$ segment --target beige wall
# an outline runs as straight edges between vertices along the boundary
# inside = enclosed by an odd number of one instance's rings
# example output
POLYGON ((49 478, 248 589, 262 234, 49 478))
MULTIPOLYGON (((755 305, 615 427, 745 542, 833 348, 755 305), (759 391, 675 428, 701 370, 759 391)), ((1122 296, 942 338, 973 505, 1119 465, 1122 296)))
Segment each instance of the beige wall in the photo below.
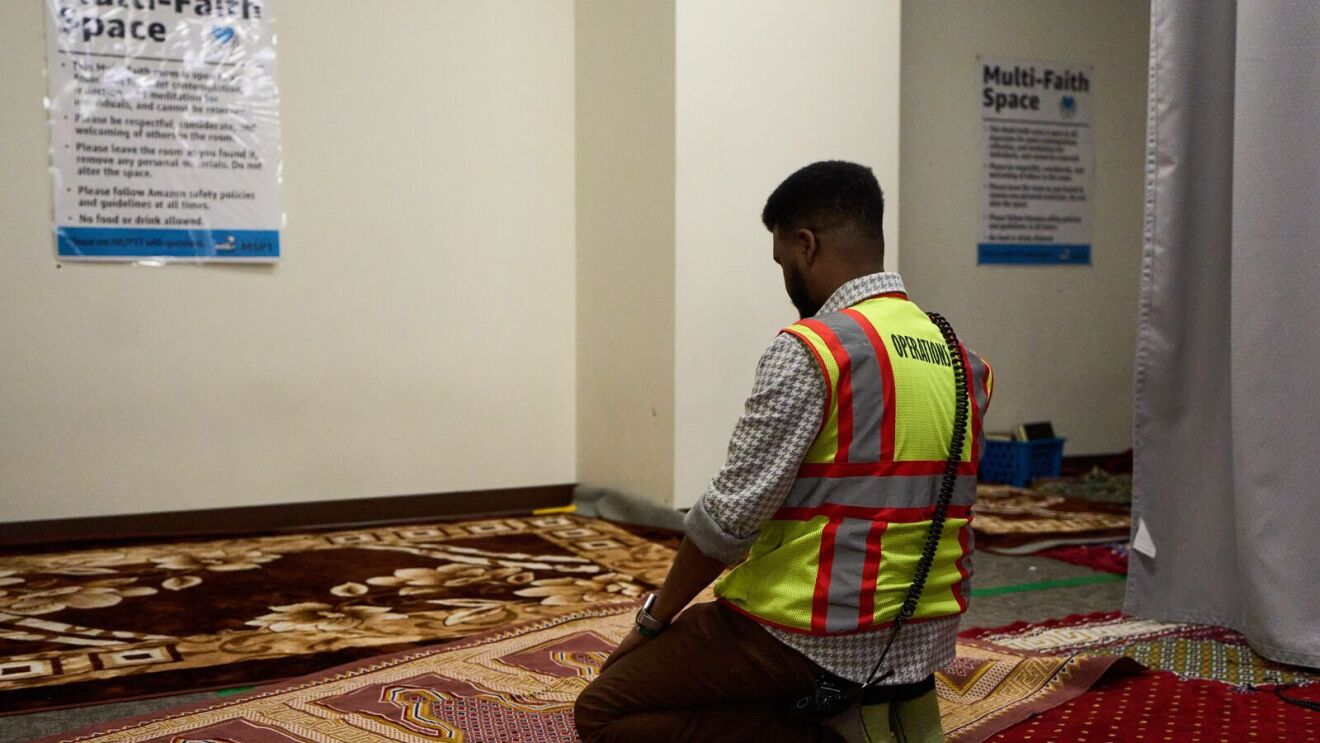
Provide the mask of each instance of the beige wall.
POLYGON ((769 192, 794 169, 821 158, 848 158, 872 164, 885 185, 897 182, 899 2, 837 2, 823 5, 727 0, 718 3, 578 0, 578 182, 579 480, 585 484, 610 486, 678 507, 693 503, 722 462, 729 434, 751 385, 756 360, 779 328, 795 320, 758 214, 769 192), (793 54, 790 49, 826 49, 830 52, 793 54))
POLYGON ((278 7, 284 155, 285 259, 275 269, 189 266, 55 265, 44 112, 43 2, 0 3, 0 349, 0 521, 6 521, 568 482, 575 480, 574 34, 572 2, 394 0, 371 13, 350 0, 284 0, 278 7))
POLYGON ((887 231, 891 246, 889 266, 897 265, 902 242, 899 214, 900 3, 896 0, 836 0, 826 3, 753 0, 679 0, 677 13, 675 418, 674 505, 691 506, 723 462, 728 439, 752 384, 756 361, 780 328, 798 319, 784 292, 782 275, 771 259, 771 239, 758 220, 766 198, 784 178, 799 167, 821 159, 849 159, 871 165, 888 196, 887 231))
POLYGON ((578 478, 582 483, 613 488, 668 504, 673 490, 674 176, 674 0, 577 0, 577 209, 578 433, 578 478))
POLYGON ((611 486, 683 507, 695 501, 720 464, 760 354, 779 327, 795 319, 758 216, 766 195, 792 170, 816 159, 847 158, 873 165, 889 197, 890 268, 900 267, 923 305, 944 311, 1000 371, 991 426, 1052 417, 1076 454, 1127 447, 1141 215, 1147 5, 1145 0, 978 2, 676 0, 394 1, 389 13, 365 13, 348 0, 285 0, 278 5, 286 191, 285 259, 275 268, 56 265, 51 237, 41 3, 0 3, 0 345, 0 521, 571 482, 611 486), (975 268, 979 159, 973 63, 977 53, 1096 65, 1095 265, 1090 268, 975 268), (345 56, 366 39, 383 53, 345 56))
POLYGON ((1143 171, 1149 6, 1147 0, 982 0, 910 0, 903 3, 901 219, 903 227, 903 272, 916 299, 928 309, 944 312, 967 342, 987 356, 996 369, 996 389, 988 426, 1002 429, 1033 420, 1052 419, 1059 434, 1069 437, 1066 454, 1113 453, 1131 447, 1132 386, 1143 213, 1143 171), (975 58, 981 55, 1093 65, 1095 175, 1093 197, 1093 265, 1089 267, 976 266, 981 157, 975 58))

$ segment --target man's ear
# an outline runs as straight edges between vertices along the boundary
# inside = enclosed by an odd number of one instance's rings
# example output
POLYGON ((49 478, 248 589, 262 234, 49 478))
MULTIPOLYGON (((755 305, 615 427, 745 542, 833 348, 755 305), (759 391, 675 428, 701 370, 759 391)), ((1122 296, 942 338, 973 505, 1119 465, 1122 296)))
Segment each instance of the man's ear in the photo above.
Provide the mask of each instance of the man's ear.
POLYGON ((805 262, 809 265, 815 262, 818 255, 819 246, 817 238, 813 231, 805 228, 798 230, 795 234, 795 241, 797 249, 802 252, 805 262))

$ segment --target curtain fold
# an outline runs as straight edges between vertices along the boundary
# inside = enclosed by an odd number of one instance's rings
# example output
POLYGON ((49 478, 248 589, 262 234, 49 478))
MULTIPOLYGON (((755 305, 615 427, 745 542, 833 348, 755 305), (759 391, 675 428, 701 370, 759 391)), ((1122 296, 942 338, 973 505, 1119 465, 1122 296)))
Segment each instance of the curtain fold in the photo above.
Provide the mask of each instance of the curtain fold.
POLYGON ((1275 660, 1320 668, 1320 483, 1313 474, 1320 453, 1320 7, 1310 0, 1153 0, 1147 150, 1146 227, 1136 377, 1134 496, 1134 545, 1125 610, 1140 617, 1225 625, 1243 632, 1258 652, 1275 660))

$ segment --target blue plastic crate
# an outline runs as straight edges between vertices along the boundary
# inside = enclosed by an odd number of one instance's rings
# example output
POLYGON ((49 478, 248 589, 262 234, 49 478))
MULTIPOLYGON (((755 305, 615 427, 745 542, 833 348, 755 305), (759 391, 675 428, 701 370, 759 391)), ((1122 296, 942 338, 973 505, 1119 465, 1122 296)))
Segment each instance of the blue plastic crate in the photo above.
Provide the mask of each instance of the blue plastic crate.
POLYGON ((1039 477, 1058 477, 1061 471, 1064 437, 1026 441, 987 440, 984 454, 979 469, 979 478, 982 482, 1010 484, 1019 487, 1024 487, 1033 479, 1039 477))

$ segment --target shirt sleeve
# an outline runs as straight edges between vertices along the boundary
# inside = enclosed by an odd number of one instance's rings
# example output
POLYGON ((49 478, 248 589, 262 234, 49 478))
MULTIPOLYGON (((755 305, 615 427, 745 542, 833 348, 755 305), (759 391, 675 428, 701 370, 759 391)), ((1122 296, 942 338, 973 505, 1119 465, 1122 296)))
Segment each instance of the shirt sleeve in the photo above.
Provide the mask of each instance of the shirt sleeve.
POLYGON ((780 334, 759 361, 753 389, 730 440, 726 462, 685 518, 685 532, 704 555, 731 565, 742 559, 763 525, 780 508, 789 493, 802 460, 818 434, 825 411, 824 374, 804 344, 791 334, 780 334))

